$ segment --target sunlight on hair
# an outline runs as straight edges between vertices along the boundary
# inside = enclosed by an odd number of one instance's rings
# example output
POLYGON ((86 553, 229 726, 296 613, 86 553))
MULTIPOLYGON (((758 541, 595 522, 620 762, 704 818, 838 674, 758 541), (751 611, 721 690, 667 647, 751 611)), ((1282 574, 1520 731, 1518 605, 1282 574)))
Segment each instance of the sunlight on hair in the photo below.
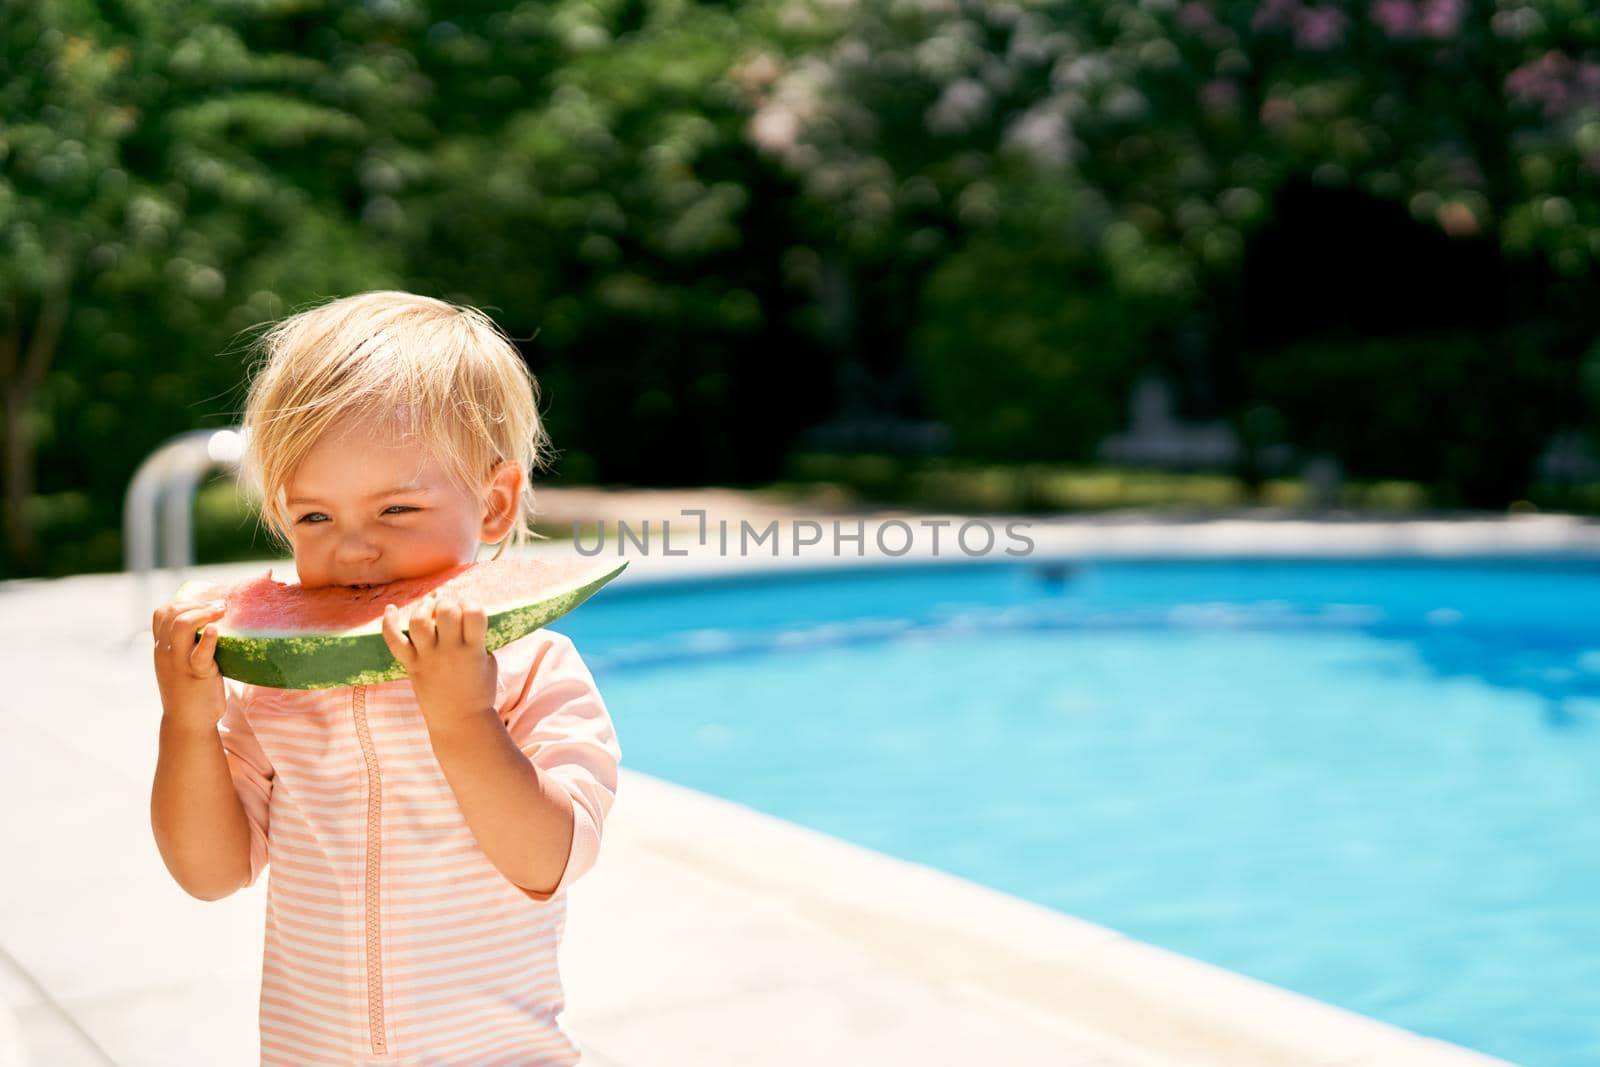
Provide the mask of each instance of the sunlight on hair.
POLYGON ((322 434, 338 423, 370 423, 375 431, 413 440, 449 472, 455 483, 481 495, 490 472, 501 462, 515 462, 523 471, 518 521, 491 557, 498 559, 507 546, 545 538, 534 530, 533 474, 547 468, 552 448, 538 412, 539 386, 513 344, 491 319, 478 309, 401 291, 374 291, 333 300, 272 324, 252 346, 257 352, 245 405, 240 480, 262 501, 262 520, 270 535, 288 548, 290 520, 284 489, 287 479, 322 434))

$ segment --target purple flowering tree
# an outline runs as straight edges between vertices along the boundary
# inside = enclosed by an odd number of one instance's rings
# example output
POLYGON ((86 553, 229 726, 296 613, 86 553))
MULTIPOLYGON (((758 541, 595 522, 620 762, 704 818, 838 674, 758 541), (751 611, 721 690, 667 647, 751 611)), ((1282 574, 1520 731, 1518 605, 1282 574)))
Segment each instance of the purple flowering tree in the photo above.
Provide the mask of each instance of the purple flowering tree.
MULTIPOLYGON (((1537 283, 1538 301, 1518 309, 1456 369, 1414 378, 1463 390, 1451 399, 1464 412, 1429 458, 1404 441, 1388 459, 1355 450, 1350 439, 1417 416, 1418 398, 1337 418, 1290 403, 1284 431, 1297 445, 1355 456, 1357 469, 1452 481, 1445 499, 1498 504, 1526 484, 1530 459, 1551 427, 1551 400, 1575 393, 1580 355, 1600 323, 1579 296, 1600 251, 1600 22, 1581 8, 1548 0, 1186 0, 1113 0, 1083 4, 982 0, 790 0, 777 19, 795 45, 787 56, 762 56, 770 72, 755 92, 749 136, 801 182, 808 211, 863 290, 914 293, 922 302, 857 300, 857 308, 917 308, 909 334, 933 405, 971 451, 994 452, 1008 425, 1033 434, 1032 452, 1048 451, 1048 427, 1119 404, 1125 374, 1105 362, 1161 361, 1185 346, 1202 348, 1217 407, 1241 422, 1293 373, 1294 345, 1254 352, 1218 350, 1219 338, 1202 339, 1219 283, 1240 273, 1253 243, 1274 225, 1281 192, 1299 184, 1392 206, 1402 227, 1420 228, 1462 252, 1487 246, 1537 283), (1477 450, 1500 456, 1482 479, 1441 459, 1477 450), (1001 380, 1005 398, 971 391, 986 376, 1001 380), (1125 316, 1085 316, 1083 307, 1125 307, 1125 316), (983 373, 960 368, 981 354, 993 360, 983 373), (1476 395, 1485 373, 1498 384, 1492 397, 1476 395), (992 418, 963 404, 1008 409, 992 418)), ((1347 407, 1380 390, 1405 392, 1410 349, 1388 337, 1377 354, 1341 361, 1319 348, 1313 368, 1344 382, 1347 407)), ((1432 326, 1424 349, 1447 361, 1459 347, 1432 326)), ((1055 437, 1064 454, 1085 454, 1085 434, 1055 437)), ((1361 337, 1310 343, 1359 346, 1361 337)))

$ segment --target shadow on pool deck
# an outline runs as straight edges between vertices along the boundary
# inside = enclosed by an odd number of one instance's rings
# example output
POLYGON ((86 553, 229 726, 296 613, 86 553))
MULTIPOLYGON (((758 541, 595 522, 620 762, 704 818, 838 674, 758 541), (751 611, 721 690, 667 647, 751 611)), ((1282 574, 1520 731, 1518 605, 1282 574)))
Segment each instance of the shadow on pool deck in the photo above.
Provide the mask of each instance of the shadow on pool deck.
MULTIPOLYGON (((945 874, 899 860, 625 769, 598 866, 573 886, 562 962, 572 1024, 593 1067, 672 1067, 679 1064, 972 1064, 1126 1067, 1173 1065, 1485 1065, 1497 1062, 1196 962, 945 874)), ((148 606, 139 607, 129 575, 85 575, 62 580, 0 583, 0 621, 7 681, 0 727, 0 793, 7 874, 0 887, 1 1066, 212 1065, 256 1062, 256 1006, 266 879, 222 902, 196 902, 170 881, 151 838, 147 809, 160 709, 149 661, 148 606)), ((1064 523, 1036 525, 1040 553, 1292 553, 1534 551, 1600 553, 1595 523, 1539 521, 1352 526, 1228 523, 1209 529, 1064 523)), ((629 576, 649 582, 743 566, 787 567, 807 560, 731 560, 700 552, 688 558, 639 560, 629 576)), ((261 573, 262 563, 205 568, 218 579, 261 573)), ((152 587, 167 596, 180 576, 160 574, 152 587)))

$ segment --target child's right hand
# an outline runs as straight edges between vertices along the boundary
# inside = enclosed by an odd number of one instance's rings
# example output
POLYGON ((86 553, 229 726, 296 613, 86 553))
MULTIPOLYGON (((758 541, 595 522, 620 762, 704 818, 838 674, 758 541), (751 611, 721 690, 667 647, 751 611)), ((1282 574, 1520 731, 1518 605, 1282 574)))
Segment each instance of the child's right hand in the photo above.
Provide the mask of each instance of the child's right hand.
POLYGON ((218 632, 214 622, 226 612, 224 601, 171 601, 155 610, 152 620, 155 670, 166 716, 191 726, 214 729, 225 711, 225 693, 221 675, 214 658, 218 632), (194 637, 203 625, 205 631, 198 643, 194 637))

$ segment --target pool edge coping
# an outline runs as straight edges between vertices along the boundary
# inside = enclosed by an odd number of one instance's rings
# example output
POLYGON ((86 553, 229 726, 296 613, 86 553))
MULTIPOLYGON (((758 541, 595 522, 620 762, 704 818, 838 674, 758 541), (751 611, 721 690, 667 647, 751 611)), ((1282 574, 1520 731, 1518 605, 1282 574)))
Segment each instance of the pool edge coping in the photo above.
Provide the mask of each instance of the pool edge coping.
POLYGON ((633 844, 690 867, 701 875, 802 917, 905 971, 961 996, 990 1001, 1065 1033, 1087 1031, 1136 1050, 1151 1064, 1233 1067, 1513 1067, 1508 1061, 1404 1028, 1150 943, 930 866, 908 861, 702 791, 624 767, 616 804, 626 805, 627 817, 615 825, 633 844))

